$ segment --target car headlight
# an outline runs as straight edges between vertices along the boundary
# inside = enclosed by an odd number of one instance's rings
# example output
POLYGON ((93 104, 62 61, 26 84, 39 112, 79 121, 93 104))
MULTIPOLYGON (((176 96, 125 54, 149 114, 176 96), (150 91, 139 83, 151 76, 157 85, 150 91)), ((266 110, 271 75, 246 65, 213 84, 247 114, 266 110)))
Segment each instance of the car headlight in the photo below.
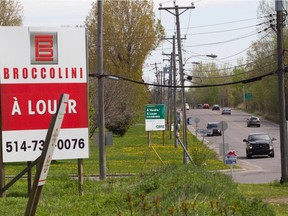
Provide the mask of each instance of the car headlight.
POLYGON ((251 145, 249 145, 249 149, 252 149, 254 147, 251 145))
POLYGON ((273 148, 273 146, 271 145, 269 145, 269 149, 272 150, 273 148))

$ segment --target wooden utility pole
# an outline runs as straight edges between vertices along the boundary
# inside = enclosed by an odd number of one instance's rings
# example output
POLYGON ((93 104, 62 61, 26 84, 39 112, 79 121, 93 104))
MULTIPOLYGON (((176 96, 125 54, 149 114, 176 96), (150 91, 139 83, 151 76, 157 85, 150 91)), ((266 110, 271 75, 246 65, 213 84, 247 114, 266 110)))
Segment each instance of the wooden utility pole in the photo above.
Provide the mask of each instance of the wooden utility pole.
POLYGON ((98 39, 97 43, 98 51, 98 59, 97 63, 98 77, 99 77, 98 82, 98 108, 99 138, 99 157, 100 175, 100 179, 102 180, 106 179, 106 162, 105 141, 105 125, 104 104, 104 79, 102 78, 103 74, 103 40, 102 36, 103 36, 102 32, 103 26, 103 21, 102 16, 103 18, 102 5, 102 0, 98 0, 98 29, 97 27, 98 33, 98 39))
POLYGON ((169 68, 168 66, 167 69, 169 72, 168 85, 167 102, 167 110, 166 115, 167 121, 167 127, 169 131, 170 141, 172 138, 172 129, 171 125, 172 121, 172 113, 173 115, 172 108, 173 103, 172 96, 172 63, 173 53, 168 54, 162 53, 162 55, 166 55, 171 57, 168 59, 162 59, 164 60, 162 61, 167 60, 170 62, 169 68))
POLYGON ((287 144, 288 146, 287 139, 287 120, 286 111, 285 92, 284 69, 284 61, 283 36, 284 14, 286 4, 286 0, 276 0, 275 3, 275 9, 277 13, 277 43, 278 65, 278 91, 279 95, 280 113, 280 141, 281 163, 281 177, 280 182, 283 183, 288 181, 288 167, 287 158, 288 154, 287 149, 288 151, 287 144))
POLYGON ((173 36, 173 54, 172 58, 173 70, 173 87, 174 85, 173 92, 173 102, 174 120, 174 147, 176 148, 178 147, 177 130, 178 130, 177 125, 178 125, 177 118, 176 100, 176 93, 177 87, 176 89, 177 84, 176 73, 176 47, 175 49, 176 43, 176 39, 174 35, 173 36))
MULTIPOLYGON (((180 77, 181 87, 181 105, 183 116, 183 145, 185 146, 186 150, 188 150, 187 139, 187 129, 186 118, 185 99, 185 90, 184 86, 185 84, 183 68, 182 55, 181 37, 180 28, 180 23, 179 16, 186 11, 189 9, 193 9, 195 8, 194 5, 187 7, 178 7, 178 5, 173 6, 175 7, 168 7, 164 8, 160 7, 159 10, 165 10, 172 14, 176 17, 177 39, 178 46, 179 66, 180 77), (185 10, 180 13, 179 14, 179 9, 182 10, 180 9, 185 10), (175 13, 171 12, 171 10, 175 10, 175 13)), ((183 153, 183 162, 185 165, 188 161, 187 160, 187 155, 185 151, 183 153)))
MULTIPOLYGON (((154 94, 155 96, 155 100, 157 104, 161 104, 162 103, 161 101, 162 93, 160 93, 160 87, 158 86, 156 88, 156 92, 158 92, 154 94)), ((156 61, 153 65, 152 63, 153 66, 155 64, 155 68, 152 68, 156 70, 155 74, 157 82, 157 85, 162 85, 161 84, 161 79, 159 77, 159 73, 157 65, 162 63, 156 63, 156 61)))
MULTIPOLYGON (((170 125, 168 125, 170 137, 170 141, 172 138, 172 126, 171 128, 173 115, 172 108, 173 103, 172 96, 172 89, 173 88, 169 87, 168 92, 168 112, 169 116, 168 117, 169 119, 168 124, 170 125)), ((172 68, 173 64, 172 61, 173 55, 172 52, 170 58, 169 75, 169 80, 168 85, 171 86, 172 86, 172 68)))

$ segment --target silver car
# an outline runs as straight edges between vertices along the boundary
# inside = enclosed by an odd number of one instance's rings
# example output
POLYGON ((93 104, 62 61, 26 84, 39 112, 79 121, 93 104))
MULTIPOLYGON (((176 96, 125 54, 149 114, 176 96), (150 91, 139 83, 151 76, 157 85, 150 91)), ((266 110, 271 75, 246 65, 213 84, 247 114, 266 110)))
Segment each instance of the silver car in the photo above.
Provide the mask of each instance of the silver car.
POLYGON ((224 107, 222 110, 222 115, 226 114, 231 115, 231 108, 227 107, 224 107))
POLYGON ((249 116, 251 117, 247 118, 247 127, 255 126, 260 127, 260 119, 258 117, 254 116, 249 116))

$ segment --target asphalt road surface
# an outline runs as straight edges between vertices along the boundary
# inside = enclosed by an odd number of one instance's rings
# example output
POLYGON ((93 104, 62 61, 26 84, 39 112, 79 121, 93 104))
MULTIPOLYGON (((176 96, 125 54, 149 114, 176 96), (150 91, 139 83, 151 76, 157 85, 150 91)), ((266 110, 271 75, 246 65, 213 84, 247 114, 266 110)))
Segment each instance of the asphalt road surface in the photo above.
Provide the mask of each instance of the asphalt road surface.
MULTIPOLYGON (((250 114, 237 110, 232 109, 231 115, 221 115, 221 111, 213 111, 210 109, 191 109, 186 111, 187 118, 192 117, 192 125, 188 125, 187 127, 189 131, 196 135, 196 129, 206 129, 207 123, 210 122, 217 122, 226 121, 228 128, 224 131, 224 135, 220 136, 204 137, 205 142, 218 153, 222 155, 220 149, 223 153, 223 143, 228 147, 229 151, 235 151, 237 155, 237 164, 241 169, 232 169, 232 178, 237 182, 242 183, 269 183, 275 181, 280 181, 281 176, 280 135, 279 125, 265 120, 260 119, 261 127, 247 127, 246 120, 250 115, 250 114), (266 156, 254 156, 250 159, 246 159, 245 143, 243 139, 247 138, 248 134, 254 132, 266 132, 272 137, 276 138, 274 145, 275 157, 273 158, 266 156), (195 119, 199 118, 200 121, 196 126, 195 119)), ((231 174, 230 169, 226 172, 229 176, 231 174)), ((197 132, 197 136, 202 139, 199 132, 197 132)))

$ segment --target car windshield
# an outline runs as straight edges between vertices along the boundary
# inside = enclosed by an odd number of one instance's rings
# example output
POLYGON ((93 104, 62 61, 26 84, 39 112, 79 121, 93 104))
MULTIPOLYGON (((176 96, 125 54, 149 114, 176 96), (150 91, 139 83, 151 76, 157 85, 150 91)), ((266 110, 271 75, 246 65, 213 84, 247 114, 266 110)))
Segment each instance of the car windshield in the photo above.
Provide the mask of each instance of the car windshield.
POLYGON ((267 134, 253 134, 255 135, 250 135, 249 140, 250 138, 250 141, 262 140, 266 140, 269 141, 270 139, 269 135, 267 134))
POLYGON ((207 127, 209 129, 213 128, 217 128, 219 126, 215 123, 211 124, 208 124, 207 127))

